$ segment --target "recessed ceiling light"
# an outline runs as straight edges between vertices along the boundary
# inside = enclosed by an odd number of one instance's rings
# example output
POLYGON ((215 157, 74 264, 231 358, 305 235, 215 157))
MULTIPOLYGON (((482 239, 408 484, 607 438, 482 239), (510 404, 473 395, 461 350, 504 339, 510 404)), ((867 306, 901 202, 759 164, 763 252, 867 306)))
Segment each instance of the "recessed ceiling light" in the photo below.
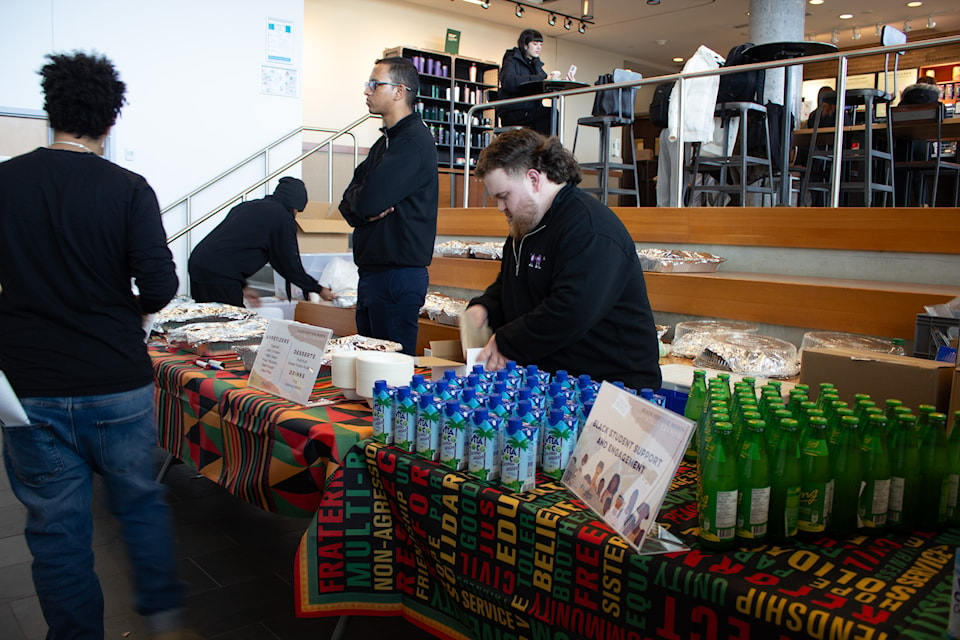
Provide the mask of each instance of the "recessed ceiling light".
POLYGON ((671 60, 675 63, 680 63, 684 62, 684 58, 680 57, 675 57, 671 60))
POLYGON ((846 20, 851 19, 853 18, 853 14, 847 13, 843 13, 838 16, 839 19, 846 20))
POLYGON ((824 0, 809 0, 809 4, 812 5, 822 5, 824 2, 824 0))
POLYGON ((906 3, 906 6, 910 8, 914 8, 922 6, 923 2, 919 1, 912 1, 906 3))

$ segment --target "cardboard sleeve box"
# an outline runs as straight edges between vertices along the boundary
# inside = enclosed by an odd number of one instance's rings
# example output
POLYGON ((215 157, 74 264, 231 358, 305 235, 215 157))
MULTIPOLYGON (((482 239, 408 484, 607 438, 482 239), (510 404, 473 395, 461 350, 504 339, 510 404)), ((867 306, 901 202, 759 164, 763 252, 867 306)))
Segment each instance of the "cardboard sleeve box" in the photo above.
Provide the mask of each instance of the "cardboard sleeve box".
POLYGON ((955 369, 953 364, 918 358, 890 355, 850 349, 816 349, 803 349, 800 382, 809 385, 811 398, 816 399, 820 382, 831 382, 837 387, 841 399, 852 404, 856 393, 867 393, 882 408, 885 399, 899 399, 907 406, 914 409, 921 404, 930 404, 936 406, 938 411, 946 412, 950 404, 951 387, 955 369))
POLYGON ((324 202, 308 202, 303 212, 297 214, 296 219, 298 226, 297 238, 300 252, 305 254, 314 253, 340 253, 349 251, 349 242, 352 232, 352 228, 342 217, 335 203, 324 202))
POLYGON ((332 329, 334 336, 340 337, 353 335, 357 333, 356 322, 356 309, 335 307, 332 303, 325 301, 318 302, 298 301, 294 311, 294 320, 298 322, 332 329))

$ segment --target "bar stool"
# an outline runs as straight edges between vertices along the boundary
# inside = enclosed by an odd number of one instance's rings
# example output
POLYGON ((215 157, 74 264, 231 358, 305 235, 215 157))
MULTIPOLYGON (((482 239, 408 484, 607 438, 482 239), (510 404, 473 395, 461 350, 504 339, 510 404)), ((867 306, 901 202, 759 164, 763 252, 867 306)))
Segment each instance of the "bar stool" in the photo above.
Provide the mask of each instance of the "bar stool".
MULTIPOLYGON (((894 206, 893 155, 893 142, 892 129, 889 125, 877 131, 877 107, 882 104, 888 106, 892 96, 881 89, 850 89, 845 92, 845 104, 851 106, 864 106, 864 128, 862 138, 844 146, 839 156, 841 161, 841 175, 840 194, 861 195, 861 205, 869 207, 875 204, 875 194, 882 194, 883 206, 894 206)), ((802 202, 812 192, 830 193, 832 167, 836 154, 833 148, 833 132, 827 133, 830 139, 826 142, 819 140, 821 114, 819 109, 814 119, 808 150, 806 169, 801 187, 802 202)), ((825 93, 822 100, 826 103, 836 105, 837 93, 825 93)), ((841 204, 849 205, 852 197, 841 199, 841 204)))
POLYGON ((609 195, 630 195, 635 198, 635 202, 639 204, 639 187, 636 164, 626 163, 615 163, 610 160, 611 129, 625 127, 629 134, 629 142, 632 150, 634 142, 632 118, 625 118, 611 115, 579 118, 577 122, 578 127, 574 139, 573 152, 576 156, 576 146, 580 126, 594 127, 599 129, 599 162, 592 162, 580 163, 581 170, 596 170, 598 177, 598 187, 582 188, 585 192, 595 194, 604 204, 608 204, 609 195), (613 171, 631 171, 633 180, 633 188, 624 188, 622 180, 619 187, 611 187, 610 183, 613 171))
POLYGON ((768 195, 772 207, 775 194, 769 126, 766 106, 752 102, 729 102, 717 104, 714 117, 720 117, 722 130, 728 132, 733 118, 738 118, 739 126, 737 142, 731 150, 729 133, 723 133, 722 156, 707 156, 702 153, 701 143, 694 143, 692 161, 687 170, 692 174, 691 183, 686 191, 685 206, 689 205, 696 193, 739 194, 739 206, 745 207, 748 193, 762 194, 763 202, 768 195), (751 155, 750 150, 757 141, 749 138, 749 120, 758 118, 762 121, 764 157, 751 155), (717 176, 717 184, 696 184, 698 173, 717 176), (752 167, 760 168, 759 176, 751 176, 752 167))

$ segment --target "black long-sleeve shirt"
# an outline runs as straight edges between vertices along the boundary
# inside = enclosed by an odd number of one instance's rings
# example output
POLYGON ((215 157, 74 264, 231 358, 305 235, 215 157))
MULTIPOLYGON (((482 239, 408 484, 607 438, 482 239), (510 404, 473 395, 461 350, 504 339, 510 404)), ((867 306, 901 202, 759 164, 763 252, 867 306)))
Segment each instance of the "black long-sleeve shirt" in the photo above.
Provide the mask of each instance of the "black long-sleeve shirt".
POLYGON ((438 158, 435 141, 417 113, 412 113, 384 131, 384 135, 375 143, 366 159, 356 169, 353 178, 344 193, 339 209, 346 221, 355 229, 353 247, 354 260, 359 269, 373 271, 410 267, 426 267, 431 263, 436 233, 438 198, 438 158), (382 218, 376 218, 391 206, 395 210, 382 218))
POLYGON ((244 203, 233 207, 224 220, 205 237, 192 251, 188 263, 189 274, 192 280, 211 285, 237 285, 242 288, 249 277, 269 263, 278 274, 307 293, 321 291, 319 283, 303 269, 296 238, 297 228, 294 214, 274 195, 244 203))
POLYGON ((621 381, 631 388, 660 388, 661 378, 656 329, 635 244, 623 224, 609 208, 570 183, 559 192, 538 226, 518 241, 508 238, 504 246, 502 264, 497 279, 482 295, 470 301, 470 305, 482 304, 486 309, 501 354, 524 365, 535 364, 548 371, 564 369, 574 375, 586 373, 596 380, 621 381))
POLYGON ((142 332, 142 314, 157 312, 175 295, 178 283, 173 260, 167 245, 155 193, 142 177, 93 154, 41 148, 0 164, 0 366, 20 397, 101 395, 126 391, 152 383, 153 375, 142 332), (132 293, 131 280, 140 293, 132 293))

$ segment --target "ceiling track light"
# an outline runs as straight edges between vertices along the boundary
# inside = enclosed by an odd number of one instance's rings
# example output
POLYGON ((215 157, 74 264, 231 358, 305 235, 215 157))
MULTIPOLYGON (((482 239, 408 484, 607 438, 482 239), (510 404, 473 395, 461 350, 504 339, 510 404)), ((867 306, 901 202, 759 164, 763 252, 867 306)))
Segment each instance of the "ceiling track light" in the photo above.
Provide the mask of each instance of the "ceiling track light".
POLYGON ((832 32, 831 39, 831 43, 835 44, 835 45, 839 43, 839 33, 836 29, 832 32))
POLYGON ((594 17, 593 13, 594 7, 594 0, 582 0, 581 7, 581 19, 593 19, 594 17))
POLYGON ((904 32, 908 32, 912 31, 912 26, 909 19, 906 19, 903 24, 903 30, 904 32))
POLYGON ((875 25, 875 36, 879 37, 882 35, 882 31, 883 25, 879 23, 875 25))
POLYGON ((930 16, 929 16, 927 21, 926 26, 928 29, 932 29, 936 27, 936 23, 937 24, 932 15, 930 16))
POLYGON ((581 27, 577 30, 582 34, 585 33, 587 26, 595 24, 592 18, 595 7, 596 0, 581 0, 582 4, 581 7, 584 12, 590 14, 578 17, 573 15, 569 15, 561 12, 544 8, 536 4, 514 0, 510 0, 515 6, 515 15, 519 18, 523 17, 526 9, 530 9, 548 14, 547 23, 550 26, 555 26, 559 20, 563 20, 564 29, 568 30, 572 29, 575 21, 579 21, 581 27))
POLYGON ((862 36, 861 32, 859 28, 854 28, 852 34, 853 40, 860 40, 862 36))

